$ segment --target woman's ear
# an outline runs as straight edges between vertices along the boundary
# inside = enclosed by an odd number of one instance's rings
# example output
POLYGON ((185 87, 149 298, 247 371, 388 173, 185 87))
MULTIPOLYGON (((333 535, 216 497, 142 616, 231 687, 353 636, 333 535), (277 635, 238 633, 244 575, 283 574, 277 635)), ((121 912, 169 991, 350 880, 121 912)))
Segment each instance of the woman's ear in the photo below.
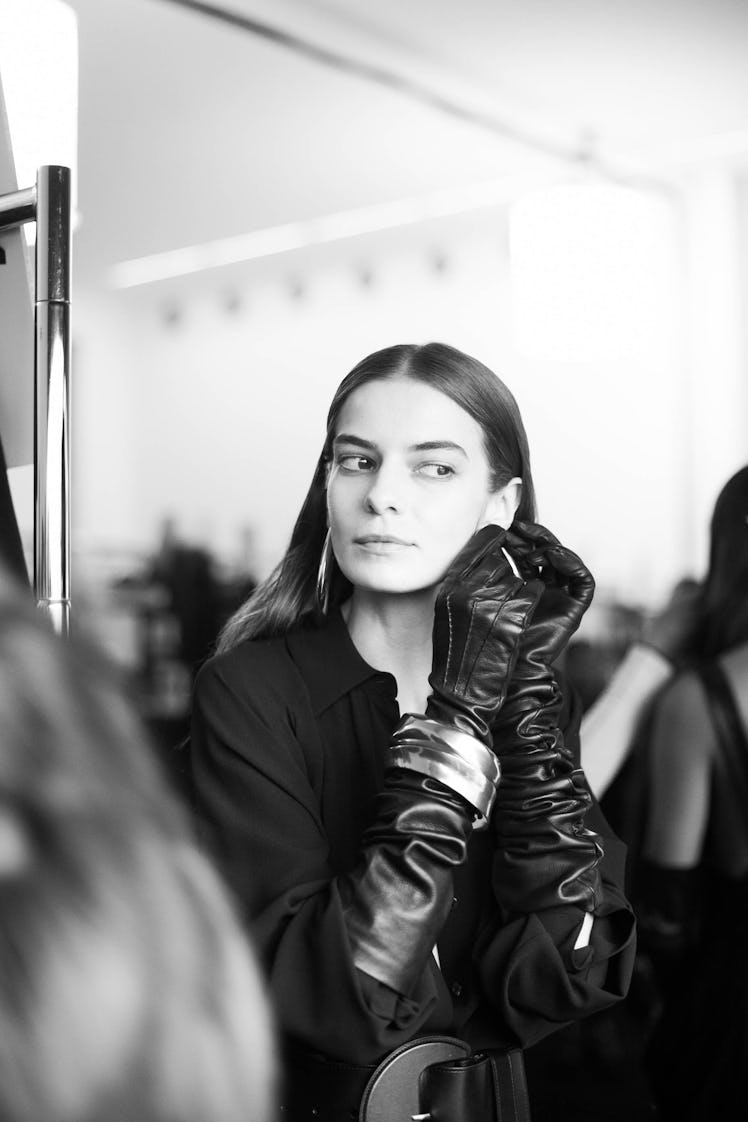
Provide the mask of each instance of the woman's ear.
POLYGON ((478 528, 486 525, 493 524, 508 529, 511 525, 520 502, 521 495, 522 481, 519 477, 513 477, 507 484, 490 495, 482 520, 478 528))

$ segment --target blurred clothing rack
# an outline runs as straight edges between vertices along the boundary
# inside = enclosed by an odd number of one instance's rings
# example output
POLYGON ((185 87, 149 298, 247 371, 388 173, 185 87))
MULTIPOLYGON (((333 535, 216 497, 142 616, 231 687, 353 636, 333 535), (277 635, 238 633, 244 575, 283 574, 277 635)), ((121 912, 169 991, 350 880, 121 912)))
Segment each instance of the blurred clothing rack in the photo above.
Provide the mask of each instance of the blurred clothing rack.
POLYGON ((0 231, 32 221, 36 222, 34 302, 34 590, 39 608, 47 612, 56 631, 67 635, 70 622, 70 557, 69 462, 71 228, 71 169, 56 164, 39 167, 35 186, 0 195, 0 231))

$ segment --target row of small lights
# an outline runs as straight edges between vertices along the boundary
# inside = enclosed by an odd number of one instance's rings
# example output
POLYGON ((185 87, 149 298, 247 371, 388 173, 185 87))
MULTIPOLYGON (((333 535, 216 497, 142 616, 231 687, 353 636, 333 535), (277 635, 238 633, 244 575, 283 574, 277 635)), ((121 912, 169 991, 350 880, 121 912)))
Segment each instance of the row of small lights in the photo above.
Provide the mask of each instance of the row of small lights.
MULTIPOLYGON (((222 292, 217 302, 218 306, 227 316, 238 317, 246 313, 249 307, 249 300, 246 294, 237 288, 228 288, 222 292)), ((184 321, 184 304, 177 300, 169 300, 160 306, 160 316, 166 327, 177 328, 184 321)), ((293 276, 286 279, 284 286, 287 296, 292 303, 300 304, 308 298, 310 291, 310 285, 300 276, 293 276)), ((363 266, 353 272, 353 278, 358 287, 366 293, 376 289, 381 276, 370 266, 363 266)), ((428 271, 439 278, 449 271, 451 263, 445 253, 437 251, 428 257, 428 271)))

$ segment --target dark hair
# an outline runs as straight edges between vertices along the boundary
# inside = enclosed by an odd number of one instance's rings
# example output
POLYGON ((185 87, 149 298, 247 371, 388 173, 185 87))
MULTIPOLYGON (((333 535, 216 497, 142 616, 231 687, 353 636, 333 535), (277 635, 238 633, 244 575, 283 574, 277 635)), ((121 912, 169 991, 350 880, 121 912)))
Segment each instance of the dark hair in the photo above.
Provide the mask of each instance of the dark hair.
POLYGON ((716 501, 711 520, 709 565, 701 599, 701 623, 697 630, 696 653, 698 657, 710 658, 748 640, 748 465, 733 475, 723 487, 716 501))
POLYGON ((135 1118, 158 1122, 267 1122, 273 1115, 274 1048, 269 1005, 254 957, 228 892, 193 837, 185 808, 168 786, 118 671, 89 639, 57 636, 28 596, 0 566, 0 1049, 0 1117, 6 1122, 48 1118, 64 1122, 135 1118))
MULTIPOLYGON (((325 442, 308 492, 292 532, 289 548, 278 566, 226 623, 217 642, 218 651, 228 650, 244 639, 284 634, 314 607, 316 577, 327 530, 326 507, 326 479, 339 413, 352 392, 369 382, 397 377, 412 378, 442 392, 466 411, 481 426, 495 490, 516 476, 523 480, 517 518, 524 520, 535 520, 535 499, 527 438, 515 398, 504 384, 485 364, 447 344, 432 342, 424 345, 402 344, 379 350, 360 361, 341 382, 329 408, 325 442)), ((350 585, 332 558, 329 605, 341 603, 350 592, 350 585)))

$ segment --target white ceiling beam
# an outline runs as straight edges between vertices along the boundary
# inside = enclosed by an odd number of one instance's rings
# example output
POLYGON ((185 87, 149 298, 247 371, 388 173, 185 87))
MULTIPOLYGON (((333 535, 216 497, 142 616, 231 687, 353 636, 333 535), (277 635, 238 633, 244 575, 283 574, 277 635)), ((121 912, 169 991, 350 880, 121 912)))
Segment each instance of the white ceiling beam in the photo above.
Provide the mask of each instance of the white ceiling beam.
POLYGON ((364 26, 354 18, 315 5, 311 0, 301 3, 296 0, 167 0, 187 11, 199 12, 261 35, 329 66, 336 66, 364 80, 376 82, 462 121, 469 126, 492 132, 500 141, 521 146, 525 159, 528 149, 541 157, 565 161, 588 155, 588 130, 583 124, 565 129, 551 128, 534 114, 522 109, 508 93, 502 93, 500 106, 495 93, 435 62, 370 25, 364 26))

